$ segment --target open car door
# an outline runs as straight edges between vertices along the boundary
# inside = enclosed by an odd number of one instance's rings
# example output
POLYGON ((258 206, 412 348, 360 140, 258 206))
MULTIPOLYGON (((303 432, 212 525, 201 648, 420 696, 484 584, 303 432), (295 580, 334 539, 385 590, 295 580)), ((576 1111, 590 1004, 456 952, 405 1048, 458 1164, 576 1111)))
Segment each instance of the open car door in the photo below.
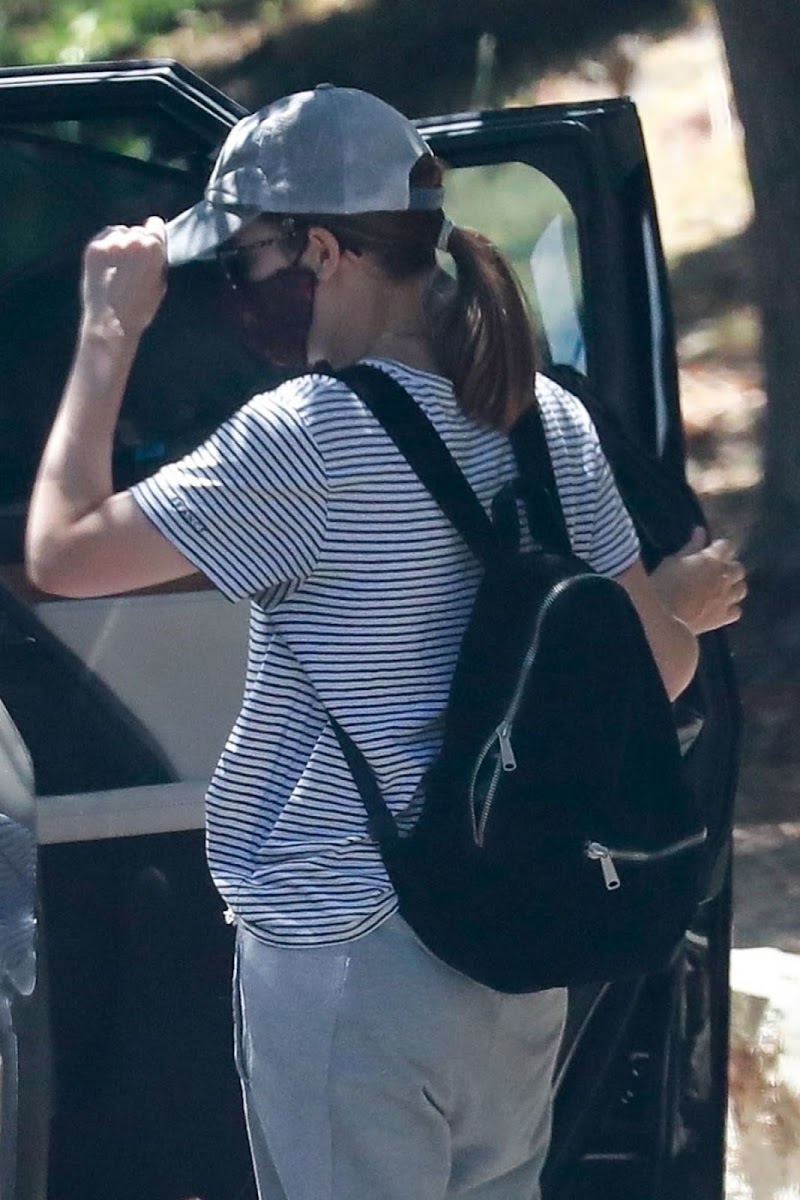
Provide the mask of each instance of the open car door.
MULTIPOLYGON (((542 351, 543 369, 582 399, 591 413, 638 532, 648 568, 682 547, 704 517, 687 484, 671 307, 646 154, 635 108, 627 99, 466 115, 419 123, 433 150, 453 168, 447 180, 447 215, 488 235, 513 261, 527 292, 542 351)), ((701 663, 693 685, 674 708, 685 749, 686 772, 703 805, 710 834, 707 895, 673 970, 657 977, 573 992, 558 1084, 553 1144, 543 1186, 547 1200, 613 1195, 637 1199, 691 1196, 720 1200, 723 1195, 728 1031, 728 964, 730 921, 730 837, 738 751, 738 703, 724 632, 701 638, 701 663)))
MULTIPOLYGON (((30 1067, 20 1066, 18 1137, 0 1140, 0 1173, 15 1200, 178 1200, 190 1194, 213 1200, 253 1195, 230 1053, 229 974, 231 938, 203 864, 202 792, 236 711, 243 680, 247 613, 194 581, 126 596, 78 602, 37 595, 21 570, 22 529, 32 478, 68 367, 77 322, 79 257, 86 239, 102 225, 172 215, 199 197, 216 148, 242 109, 174 63, 128 63, 0 71, 0 179, 6 204, 0 240, 0 561, 0 695, 34 760, 39 851, 40 966, 30 1067)), ((646 158, 635 110, 627 100, 448 117, 419 123, 433 150, 450 165, 447 210, 453 220, 482 229, 512 258, 528 291, 546 370, 568 383, 593 411, 650 564, 686 543, 700 511, 686 485, 670 307, 646 158)), ((688 773, 702 800, 712 838, 707 894, 677 962, 660 976, 574 992, 559 1071, 554 1136, 545 1182, 547 1200, 614 1195, 620 1200, 722 1200, 725 1127, 730 896, 728 859, 738 711, 723 634, 704 635, 699 676, 675 717, 686 732, 688 773)), ((115 482, 124 487, 191 448, 271 376, 240 347, 229 328, 224 297, 211 267, 197 263, 174 272, 167 300, 142 345, 116 434, 115 482)))

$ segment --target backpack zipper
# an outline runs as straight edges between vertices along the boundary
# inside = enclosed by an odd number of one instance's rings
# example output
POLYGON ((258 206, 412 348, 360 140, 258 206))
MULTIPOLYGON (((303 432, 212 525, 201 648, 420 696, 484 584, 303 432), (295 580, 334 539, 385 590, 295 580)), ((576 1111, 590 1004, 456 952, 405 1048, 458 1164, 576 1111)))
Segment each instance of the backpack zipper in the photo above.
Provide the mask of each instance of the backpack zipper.
POLYGON ((509 722, 505 721, 497 729, 496 734, 499 744, 502 770, 508 772, 516 770, 517 765, 510 736, 511 731, 509 722))
POLYGON ((652 851, 644 851, 610 848, 596 841, 590 841, 585 844, 584 853, 587 858, 600 863, 606 888, 608 891, 616 890, 622 885, 614 861, 643 863, 666 858, 703 843, 707 837, 707 830, 704 828, 696 833, 660 849, 652 851))
POLYGON ((481 749, 470 783, 469 800, 474 841, 478 846, 483 846, 486 820, 502 773, 516 771, 517 765, 510 734, 511 730, 510 723, 504 719, 481 749), (499 744, 499 761, 496 765, 486 795, 480 821, 476 821, 474 798, 474 793, 480 766, 495 743, 499 744))
POLYGON ((589 841, 585 847, 585 854, 588 859, 599 861, 603 875, 606 889, 610 891, 618 889, 621 885, 621 881, 616 869, 610 850, 598 842, 589 841))
POLYGON ((511 730, 520 705, 529 673, 539 649, 543 624, 551 607, 558 597, 570 587, 592 579, 590 574, 570 577, 555 584, 542 602, 529 647, 523 661, 512 698, 500 723, 482 749, 476 761, 470 781, 469 800, 474 840, 479 847, 484 845, 486 827, 491 811, 494 798, 502 773, 514 771, 517 766, 511 739, 511 730), (476 820, 474 798, 475 787, 480 766, 496 741, 499 745, 499 759, 488 787, 479 822, 476 820))

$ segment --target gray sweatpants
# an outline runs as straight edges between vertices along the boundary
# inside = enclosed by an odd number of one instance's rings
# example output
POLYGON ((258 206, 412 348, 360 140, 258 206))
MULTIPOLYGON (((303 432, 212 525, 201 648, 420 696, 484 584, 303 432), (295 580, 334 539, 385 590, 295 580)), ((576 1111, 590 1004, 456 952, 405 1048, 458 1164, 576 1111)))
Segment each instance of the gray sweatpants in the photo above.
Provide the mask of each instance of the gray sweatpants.
POLYGON ((471 981, 436 960, 397 914, 369 935, 336 947, 293 949, 269 947, 239 927, 234 984, 236 1051, 260 1200, 539 1200, 538 1179, 549 1141, 552 1073, 565 1017, 566 993, 559 989, 525 996, 506 996, 471 981))

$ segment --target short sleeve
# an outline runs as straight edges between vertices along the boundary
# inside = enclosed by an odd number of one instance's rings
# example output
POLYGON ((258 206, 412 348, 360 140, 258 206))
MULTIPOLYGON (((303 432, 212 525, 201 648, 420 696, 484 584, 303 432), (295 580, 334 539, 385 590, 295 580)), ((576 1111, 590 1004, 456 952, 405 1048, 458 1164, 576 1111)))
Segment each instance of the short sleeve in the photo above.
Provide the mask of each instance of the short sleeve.
POLYGON ((316 566, 325 534, 328 504, 325 465, 321 453, 292 401, 291 383, 254 398, 225 423, 195 451, 131 488, 135 501, 164 536, 232 601, 307 578, 316 566))

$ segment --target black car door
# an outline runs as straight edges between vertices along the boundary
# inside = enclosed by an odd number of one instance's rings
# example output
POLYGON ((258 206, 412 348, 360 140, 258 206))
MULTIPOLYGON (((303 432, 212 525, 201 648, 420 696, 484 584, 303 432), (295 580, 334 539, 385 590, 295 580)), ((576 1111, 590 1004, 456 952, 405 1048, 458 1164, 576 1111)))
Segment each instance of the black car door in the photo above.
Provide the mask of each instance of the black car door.
MULTIPOLYGON (((198 196, 216 146, 242 110, 190 73, 166 62, 0 71, 0 181, 8 204, 0 242, 0 374, 9 382, 0 399, 0 694, 31 750, 37 782, 41 874, 40 911, 47 940, 47 991, 39 993, 53 1047, 50 1060, 21 1078, 21 1091, 49 1087, 53 1119, 21 1128, 18 1180, 27 1180, 30 1154, 50 1154, 50 1196, 228 1196, 247 1186, 233 1077, 225 1076, 212 1043, 227 1054, 225 975, 230 948, 202 872, 200 796, 241 686, 242 619, 194 585, 98 602, 58 602, 32 592, 19 565, 26 496, 69 360, 75 325, 80 250, 87 237, 102 225, 173 214, 198 196), (144 898, 171 921, 169 938, 151 939, 130 928, 130 908, 144 898), (198 684, 198 643, 219 685, 211 699, 198 684), (181 1004, 180 989, 194 996, 215 991, 217 1007, 181 1004), (90 1151, 77 1148, 89 1127, 101 1129, 90 1151), (166 1025, 172 1035, 169 1080, 163 1066, 166 1025), (144 997, 145 1016, 132 1012, 131 987, 144 997), (222 1118, 232 1132, 221 1144, 216 1125, 222 1118)), ((571 386, 593 412, 650 563, 684 545, 700 512, 686 484, 669 296, 644 148, 634 106, 617 101, 435 118, 419 123, 433 150, 450 166, 447 210, 452 219, 485 231, 514 260, 527 289, 546 370, 571 386)), ((722 1197, 727 1038, 728 846, 736 758, 737 706, 723 635, 704 636, 700 672, 678 719, 695 735, 686 768, 705 806, 714 844, 707 896, 675 968, 659 977, 575 991, 558 1075, 555 1129, 544 1191, 551 1200, 613 1192, 623 1200, 722 1197)), ((141 351, 117 433, 115 472, 122 487, 191 447, 269 375, 229 337, 223 298, 208 267, 192 266, 175 272, 166 304, 141 351)), ((16 1200, 39 1194, 20 1182, 16 1200)))
MULTIPOLYGON (((648 567, 683 546, 703 513, 685 481, 685 457, 669 291, 645 149, 634 105, 625 99, 432 119, 420 124, 434 151, 453 168, 447 182, 449 217, 487 233, 512 259, 525 286, 542 349, 543 369, 583 399, 594 419, 624 498, 634 518, 648 567)), ((573 994, 559 1085, 553 1146, 545 1182, 547 1196, 600 1195, 603 1188, 621 1196, 722 1196, 727 1047, 727 962, 730 914, 729 843, 737 763, 738 704, 724 633, 703 636, 698 677, 676 707, 676 719, 687 740, 686 770, 704 806, 710 835, 708 893, 679 964, 662 978, 573 994)))

